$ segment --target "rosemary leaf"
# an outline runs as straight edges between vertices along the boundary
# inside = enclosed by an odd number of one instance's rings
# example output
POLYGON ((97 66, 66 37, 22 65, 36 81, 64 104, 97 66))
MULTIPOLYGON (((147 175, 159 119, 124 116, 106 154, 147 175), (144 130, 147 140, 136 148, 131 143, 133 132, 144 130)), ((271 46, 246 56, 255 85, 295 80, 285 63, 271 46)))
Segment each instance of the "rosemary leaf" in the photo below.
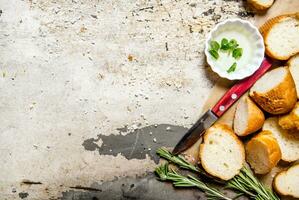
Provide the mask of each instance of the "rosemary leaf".
POLYGON ((181 168, 193 171, 194 172, 203 172, 202 170, 189 163, 181 156, 176 156, 172 155, 169 151, 163 148, 159 148, 156 152, 159 156, 173 163, 178 165, 181 168))
POLYGON ((210 186, 190 175, 186 176, 184 176, 178 173, 174 170, 168 168, 168 163, 161 165, 155 169, 155 171, 159 178, 163 181, 172 181, 173 185, 176 187, 196 187, 203 191, 207 196, 207 197, 211 199, 215 199, 232 200, 231 198, 227 197, 217 189, 210 186))

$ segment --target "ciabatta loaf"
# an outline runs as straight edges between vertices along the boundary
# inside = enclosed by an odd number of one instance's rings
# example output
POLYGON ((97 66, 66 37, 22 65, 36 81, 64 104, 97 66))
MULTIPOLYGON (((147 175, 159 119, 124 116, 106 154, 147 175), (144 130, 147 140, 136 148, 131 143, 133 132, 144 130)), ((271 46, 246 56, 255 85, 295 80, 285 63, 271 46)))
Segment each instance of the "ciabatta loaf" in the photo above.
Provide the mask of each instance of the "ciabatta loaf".
POLYGON ((265 174, 271 171, 272 168, 275 167, 281 158, 281 153, 280 148, 277 141, 276 140, 272 135, 270 131, 262 131, 257 135, 252 138, 246 145, 246 159, 249 164, 253 169, 255 173, 260 174, 265 174))
POLYGON ((297 55, 292 56, 288 61, 287 63, 289 67, 291 74, 295 82, 297 93, 297 97, 299 100, 299 54, 295 54, 297 55))
POLYGON ((214 176, 224 180, 228 180, 232 178, 239 173, 245 161, 245 152, 243 144, 239 139, 234 133, 230 127, 224 124, 218 124, 209 128, 206 132, 203 138, 203 142, 200 146, 200 150, 199 152, 201 164, 205 171, 214 176))
POLYGON ((264 130, 270 131, 273 136, 277 141, 279 145, 281 152, 282 156, 282 160, 289 162, 291 162, 295 161, 299 159, 299 139, 298 134, 294 133, 292 133, 286 130, 281 128, 278 123, 278 118, 276 117, 272 117, 267 119, 266 119, 264 124, 263 129, 264 130))
POLYGON ((249 5, 257 11, 264 11, 271 7, 274 1, 275 0, 249 0, 247 1, 249 5))
POLYGON ((295 104, 297 100, 297 95, 295 87, 295 84, 288 67, 279 67, 268 72, 260 79, 254 84, 249 93, 253 100, 264 110, 272 114, 283 114, 291 111, 295 104))
POLYGON ((292 130, 297 129, 299 132, 299 102, 297 102, 295 107, 294 108, 289 114, 279 117, 279 125, 284 129, 292 130))
POLYGON ((274 179, 273 185, 276 192, 282 195, 296 197, 294 198, 299 198, 299 164, 292 166, 288 169, 288 170, 280 172, 274 179))
POLYGON ((266 22, 260 29, 263 36, 266 50, 266 54, 271 57, 280 60, 288 60, 292 56, 299 52, 299 13, 294 13, 296 14, 291 14, 278 16, 271 19, 266 22))
POLYGON ((233 125, 235 133, 240 136, 245 136, 257 131, 261 128, 262 128, 265 118, 263 113, 253 101, 247 96, 242 98, 241 99, 237 105, 234 117, 233 125))

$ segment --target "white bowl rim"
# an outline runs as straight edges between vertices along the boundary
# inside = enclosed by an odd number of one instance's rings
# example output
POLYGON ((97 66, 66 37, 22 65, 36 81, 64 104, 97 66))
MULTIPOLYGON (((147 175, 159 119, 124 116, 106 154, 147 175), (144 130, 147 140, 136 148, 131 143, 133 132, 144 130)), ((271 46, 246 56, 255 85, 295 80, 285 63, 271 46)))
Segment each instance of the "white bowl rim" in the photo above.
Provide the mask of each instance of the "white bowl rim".
MULTIPOLYGON (((220 77, 225 78, 231 80, 238 80, 243 79, 253 74, 260 66, 264 58, 265 47, 263 38, 258 29, 258 28, 253 25, 253 24, 246 20, 243 20, 239 18, 231 18, 223 21, 217 24, 209 33, 205 42, 205 53, 207 62, 213 71, 219 75, 220 77), (220 69, 220 68, 213 65, 212 58, 210 54, 208 53, 209 45, 210 42, 212 38, 213 33, 217 31, 221 25, 222 26, 223 26, 228 23, 234 23, 237 22, 244 24, 248 27, 252 29, 255 35, 257 36, 259 44, 261 45, 261 48, 256 49, 256 51, 261 51, 262 56, 255 58, 257 59, 259 64, 255 66, 254 65, 249 68, 248 73, 244 74, 246 73, 241 74, 235 73, 229 74, 221 70, 220 69)), ((250 65, 250 63, 247 64, 250 65)))

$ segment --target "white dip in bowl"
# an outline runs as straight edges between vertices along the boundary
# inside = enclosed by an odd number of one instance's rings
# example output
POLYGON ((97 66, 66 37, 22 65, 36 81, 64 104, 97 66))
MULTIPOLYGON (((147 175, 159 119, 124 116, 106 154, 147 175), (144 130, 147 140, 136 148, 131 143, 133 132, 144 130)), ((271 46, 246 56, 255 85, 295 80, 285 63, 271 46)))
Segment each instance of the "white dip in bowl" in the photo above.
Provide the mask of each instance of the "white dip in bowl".
POLYGON ((251 75, 257 70, 262 62, 264 57, 264 53, 265 49, 263 39, 257 28, 247 21, 239 19, 229 19, 216 25, 214 29, 210 32, 206 41, 205 48, 205 52, 207 59, 208 64, 211 66, 212 70, 222 77, 231 80, 237 80, 242 79, 251 75), (236 59, 232 56, 232 52, 224 51, 219 48, 218 53, 219 57, 216 59, 208 52, 211 48, 211 41, 217 41, 221 45, 222 38, 226 38, 229 42, 232 39, 236 40, 238 44, 238 48, 242 48, 242 56, 236 59), (235 62, 236 64, 234 71, 227 72, 230 70, 228 70, 235 62))

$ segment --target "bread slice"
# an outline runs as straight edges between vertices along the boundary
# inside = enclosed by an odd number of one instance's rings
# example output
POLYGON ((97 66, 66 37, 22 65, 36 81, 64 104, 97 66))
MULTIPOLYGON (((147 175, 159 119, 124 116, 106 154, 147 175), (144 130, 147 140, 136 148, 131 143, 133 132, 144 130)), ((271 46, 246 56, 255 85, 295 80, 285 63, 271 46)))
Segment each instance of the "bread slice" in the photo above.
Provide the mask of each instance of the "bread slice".
POLYGON ((295 82, 297 94, 297 98, 299 99, 299 54, 296 54, 296 55, 292 57, 288 60, 287 65, 288 65, 292 76, 295 82))
POLYGON ((294 81, 288 68, 289 67, 279 67, 272 70, 267 73, 260 79, 255 83, 251 89, 249 94, 258 105, 264 110, 272 114, 283 114, 291 111, 295 104, 297 100, 297 95, 294 81))
POLYGON ((296 197, 294 198, 299 198, 299 164, 297 164, 284 171, 283 171, 277 174, 275 178, 274 177, 273 185, 276 192, 282 195, 296 197))
POLYGON ((214 176, 224 180, 228 180, 232 178, 239 173, 245 162, 245 152, 243 144, 234 133, 230 127, 224 124, 216 124, 208 129, 205 134, 203 138, 203 142, 200 146, 199 154, 201 163, 206 172, 214 176))
POLYGON ((250 6, 257 11, 264 11, 271 7, 274 1, 275 0, 249 0, 247 1, 250 6))
POLYGON ((292 56, 299 52, 299 13, 294 13, 296 14, 291 14, 278 16, 273 18, 269 20, 259 29, 262 34, 264 39, 266 54, 271 57, 280 60, 288 60, 292 56))
POLYGON ((234 129, 234 132, 239 136, 245 136, 257 131, 261 128, 262 128, 265 118, 263 113, 253 101, 247 96, 243 98, 241 98, 241 99, 237 105, 234 117, 233 125, 234 129))
POLYGON ((289 114, 279 117, 279 124, 283 129, 287 129, 291 130, 296 129, 299 131, 299 102, 297 102, 295 107, 294 108, 289 114))
POLYGON ((282 160, 289 162, 291 162, 295 161, 299 159, 299 134, 294 133, 290 133, 290 132, 286 130, 281 128, 278 123, 278 118, 276 117, 272 117, 267 119, 266 118, 263 128, 263 130, 267 130, 271 132, 273 136, 277 141, 279 145, 281 152, 282 156, 282 160))
POLYGON ((281 153, 280 148, 277 141, 276 140, 272 135, 270 131, 262 131, 257 135, 250 140, 246 145, 246 159, 249 164, 253 169, 255 173, 260 174, 265 174, 271 171, 272 168, 275 167, 281 158, 281 153))

